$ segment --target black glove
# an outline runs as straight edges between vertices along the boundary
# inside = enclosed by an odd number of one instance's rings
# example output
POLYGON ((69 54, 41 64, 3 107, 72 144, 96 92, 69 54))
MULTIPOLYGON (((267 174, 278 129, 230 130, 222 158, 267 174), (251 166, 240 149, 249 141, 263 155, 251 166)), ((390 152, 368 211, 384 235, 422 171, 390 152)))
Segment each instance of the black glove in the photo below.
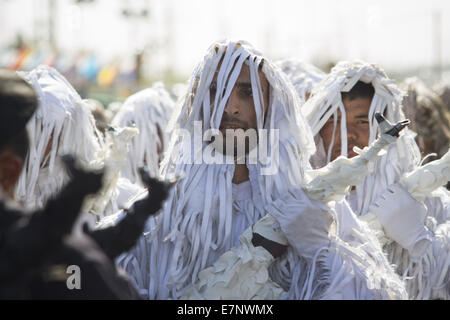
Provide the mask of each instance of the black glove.
POLYGON ((174 183, 173 181, 169 182, 164 182, 150 176, 146 168, 140 168, 139 171, 142 181, 148 189, 148 196, 145 198, 134 203, 132 207, 127 211, 127 215, 114 226, 103 229, 91 231, 86 223, 83 227, 84 232, 92 237, 108 256, 113 260, 121 254, 131 249, 143 232, 147 219, 152 215, 156 214, 162 207, 163 203, 167 198, 170 190, 174 183))
POLYGON ((403 120, 395 124, 390 123, 381 113, 375 113, 375 117, 382 132, 382 133, 397 137, 399 137, 399 132, 404 129, 404 128, 410 124, 410 120, 408 119, 403 120))

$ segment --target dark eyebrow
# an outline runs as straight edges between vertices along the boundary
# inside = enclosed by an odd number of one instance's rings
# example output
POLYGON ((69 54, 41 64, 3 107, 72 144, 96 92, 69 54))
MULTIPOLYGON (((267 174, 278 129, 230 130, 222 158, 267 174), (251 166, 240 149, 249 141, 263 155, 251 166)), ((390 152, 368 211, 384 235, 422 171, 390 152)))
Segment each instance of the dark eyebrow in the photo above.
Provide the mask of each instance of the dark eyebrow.
POLYGON ((250 82, 236 82, 236 86, 239 88, 251 89, 252 87, 250 82))
POLYGON ((359 119, 368 119, 368 114, 361 114, 359 115, 358 115, 354 118, 359 119))

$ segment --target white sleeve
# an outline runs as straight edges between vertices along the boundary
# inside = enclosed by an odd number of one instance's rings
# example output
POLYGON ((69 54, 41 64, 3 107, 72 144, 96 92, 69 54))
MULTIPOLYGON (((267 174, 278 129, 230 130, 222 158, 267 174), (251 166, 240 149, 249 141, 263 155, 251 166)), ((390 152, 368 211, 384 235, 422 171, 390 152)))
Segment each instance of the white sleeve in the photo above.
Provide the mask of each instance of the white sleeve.
POLYGON ((450 221, 438 226, 434 233, 432 242, 425 254, 417 261, 412 261, 410 275, 414 277, 411 285, 408 280, 408 287, 411 297, 417 299, 450 299, 450 221))
POLYGON ((427 198, 424 202, 427 207, 427 217, 426 224, 432 235, 430 243, 422 255, 417 258, 412 257, 409 252, 396 243, 385 246, 386 251, 388 252, 390 261, 398 266, 398 272, 403 275, 404 280, 406 284, 408 293, 411 299, 450 299, 450 221, 447 216, 449 207, 448 204, 448 197, 434 197, 427 198))
POLYGON ((365 299, 408 299, 404 283, 395 272, 384 253, 378 241, 367 225, 359 221, 346 201, 335 203, 336 216, 338 228, 338 236, 332 242, 330 250, 321 257, 322 266, 330 275, 328 288, 321 294, 320 299, 365 299))
POLYGON ((304 285, 308 286, 307 293, 304 299, 407 299, 407 294, 403 283, 391 267, 374 235, 372 235, 368 227, 359 222, 345 201, 337 203, 331 202, 328 207, 322 204, 310 200, 301 192, 295 191, 281 199, 277 199, 272 206, 265 207, 278 221, 290 244, 296 248, 298 254, 304 257, 309 261, 310 267, 308 278, 304 285), (323 218, 320 214, 332 218, 331 224, 328 218, 323 218), (307 221, 314 221, 316 225, 303 222, 307 221))
POLYGON ((434 191, 432 196, 428 197, 424 199, 424 203, 427 208, 428 215, 433 217, 437 222, 439 224, 444 222, 450 220, 450 192, 443 187, 441 187, 434 191))
MULTIPOLYGON (((390 262, 397 267, 397 273, 403 278, 410 299, 450 299, 450 276, 449 272, 450 264, 450 241, 449 198, 448 194, 444 189, 439 192, 435 191, 435 196, 427 198, 423 202, 426 208, 426 220, 422 223, 427 230, 427 238, 417 242, 413 250, 402 243, 394 241, 385 245, 384 250, 388 254, 390 262)), ((396 222, 398 230, 405 229, 405 223, 396 222)), ((406 214, 411 214, 411 210, 403 210, 406 212, 398 211, 399 215, 406 214)), ((399 196, 395 200, 400 201, 399 196)))
MULTIPOLYGON (((403 284, 391 268, 374 236, 371 238, 365 235, 369 230, 361 226, 349 208, 344 206, 344 209, 337 209, 343 212, 340 216, 339 224, 345 224, 340 233, 349 242, 345 242, 339 238, 330 239, 327 244, 318 246, 314 257, 311 257, 309 266, 300 271, 309 274, 308 279, 301 281, 299 285, 305 288, 304 299, 401 299, 406 298, 406 292, 403 284)), ((265 237, 279 243, 287 243, 282 233, 277 224, 272 216, 267 215, 245 231, 240 240, 240 245, 226 252, 211 266, 201 271, 197 281, 184 292, 183 299, 282 299, 286 293, 281 287, 269 278, 268 268, 274 259, 263 247, 254 247, 251 241, 253 232, 260 233, 265 237)), ((310 253, 309 248, 305 253, 310 253)))
POLYGON ((369 211, 377 216, 383 228, 386 235, 393 240, 397 242, 403 247, 409 251, 411 256, 415 258, 422 256, 431 242, 432 234, 425 225, 427 210, 424 204, 414 199, 408 191, 398 184, 393 184, 388 186, 384 192, 369 206, 369 211))

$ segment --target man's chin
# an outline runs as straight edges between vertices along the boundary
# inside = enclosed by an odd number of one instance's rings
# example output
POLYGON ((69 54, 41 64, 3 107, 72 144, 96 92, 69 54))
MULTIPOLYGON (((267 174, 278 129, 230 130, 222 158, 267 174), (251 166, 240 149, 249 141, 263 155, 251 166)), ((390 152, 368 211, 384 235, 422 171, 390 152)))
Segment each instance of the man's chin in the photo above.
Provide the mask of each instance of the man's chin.
MULTIPOLYGON (((239 156, 238 153, 238 149, 236 145, 235 144, 233 148, 226 148, 226 145, 224 145, 214 149, 218 150, 217 151, 224 155, 224 156, 237 158, 239 156)), ((247 153, 249 152, 245 152, 244 157, 247 153)))
POLYGON ((234 145, 227 148, 225 143, 222 145, 215 145, 214 148, 216 151, 227 157, 231 157, 235 159, 235 160, 239 159, 244 158, 249 154, 249 147, 250 146, 246 145, 243 153, 241 150, 243 149, 237 147, 236 143, 234 145))

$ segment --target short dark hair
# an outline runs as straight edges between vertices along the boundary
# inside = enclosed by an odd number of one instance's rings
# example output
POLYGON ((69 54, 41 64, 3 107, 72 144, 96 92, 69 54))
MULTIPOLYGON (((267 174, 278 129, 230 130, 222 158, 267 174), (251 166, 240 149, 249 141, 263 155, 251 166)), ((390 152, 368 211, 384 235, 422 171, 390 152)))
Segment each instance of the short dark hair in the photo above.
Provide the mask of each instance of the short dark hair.
POLYGON ((372 99, 374 95, 375 91, 373 86, 369 83, 361 82, 363 81, 358 81, 349 92, 341 92, 342 100, 346 99, 353 100, 359 98, 367 98, 372 99))
MULTIPOLYGON (((12 70, 0 69, 0 150, 7 145, 10 146, 17 144, 14 141, 21 143, 28 141, 28 137, 25 132, 26 125, 34 113, 38 106, 38 100, 33 87, 12 70)), ((21 148, 19 145, 17 151, 21 148)))

